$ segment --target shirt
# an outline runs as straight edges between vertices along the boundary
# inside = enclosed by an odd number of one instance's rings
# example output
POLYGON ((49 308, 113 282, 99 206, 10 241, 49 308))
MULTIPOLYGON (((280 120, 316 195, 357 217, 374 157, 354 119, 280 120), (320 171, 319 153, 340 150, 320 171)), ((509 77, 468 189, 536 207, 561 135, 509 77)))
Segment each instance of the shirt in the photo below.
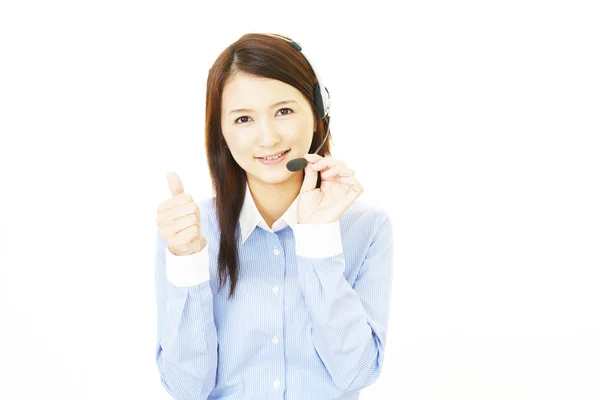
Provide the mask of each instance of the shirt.
POLYGON ((239 272, 235 295, 229 300, 229 280, 219 291, 217 262, 220 234, 214 197, 197 202, 201 215, 201 233, 209 242, 201 252, 180 257, 172 254, 158 231, 156 241, 155 272, 157 311, 156 363, 163 388, 175 399, 358 399, 360 389, 374 383, 381 373, 384 357, 393 271, 393 232, 389 215, 381 208, 356 200, 337 221, 327 224, 297 224, 297 198, 271 230, 259 214, 247 185, 245 199, 236 230, 239 259, 239 272))

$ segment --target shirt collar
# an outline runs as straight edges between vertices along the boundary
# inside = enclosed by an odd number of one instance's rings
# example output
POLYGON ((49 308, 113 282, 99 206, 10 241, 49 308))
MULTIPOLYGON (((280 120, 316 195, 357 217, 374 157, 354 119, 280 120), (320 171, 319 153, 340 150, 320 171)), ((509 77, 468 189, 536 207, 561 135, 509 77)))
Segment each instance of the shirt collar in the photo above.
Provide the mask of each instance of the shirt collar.
POLYGON ((266 223, 260 214, 256 206, 249 188, 248 183, 246 183, 246 190, 245 199, 239 219, 242 237, 242 242, 243 244, 256 227, 259 226, 268 231, 273 232, 279 231, 289 225, 292 229, 298 223, 297 216, 297 206, 298 196, 286 211, 273 225, 272 229, 268 227, 266 223))

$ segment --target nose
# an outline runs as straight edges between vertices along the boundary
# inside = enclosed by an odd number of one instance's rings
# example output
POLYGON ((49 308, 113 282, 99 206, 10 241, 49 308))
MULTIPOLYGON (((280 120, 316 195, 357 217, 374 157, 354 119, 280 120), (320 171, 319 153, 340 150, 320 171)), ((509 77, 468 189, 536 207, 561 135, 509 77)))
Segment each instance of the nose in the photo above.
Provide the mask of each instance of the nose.
POLYGON ((269 118, 265 118, 261 126, 261 132, 259 141, 261 146, 267 148, 272 147, 280 142, 280 136, 278 132, 274 121, 269 118))

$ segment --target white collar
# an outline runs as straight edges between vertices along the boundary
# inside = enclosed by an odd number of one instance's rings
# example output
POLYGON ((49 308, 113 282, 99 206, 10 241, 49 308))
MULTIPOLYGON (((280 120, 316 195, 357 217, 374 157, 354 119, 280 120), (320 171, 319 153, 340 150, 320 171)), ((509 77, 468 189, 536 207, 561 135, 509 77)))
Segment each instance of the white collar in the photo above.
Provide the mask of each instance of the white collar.
POLYGON ((249 188, 248 183, 246 183, 246 190, 245 199, 239 219, 242 237, 242 243, 244 243, 256 226, 260 226, 264 229, 273 232, 279 231, 289 225, 293 229, 298 222, 297 217, 297 206, 298 196, 286 211, 273 225, 272 229, 269 228, 258 211, 249 188))

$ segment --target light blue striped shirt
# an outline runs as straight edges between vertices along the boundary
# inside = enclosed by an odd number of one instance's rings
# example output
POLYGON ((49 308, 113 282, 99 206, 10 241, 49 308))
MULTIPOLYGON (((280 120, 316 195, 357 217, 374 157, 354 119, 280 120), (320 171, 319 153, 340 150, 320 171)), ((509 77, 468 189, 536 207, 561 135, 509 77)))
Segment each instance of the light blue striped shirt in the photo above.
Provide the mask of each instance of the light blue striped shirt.
POLYGON ((381 373, 384 357, 393 270, 393 237, 391 220, 383 209, 357 199, 337 222, 319 225, 297 224, 297 198, 284 215, 269 228, 258 212, 248 189, 237 229, 237 239, 240 263, 239 278, 234 297, 228 300, 229 282, 217 292, 217 260, 220 234, 213 197, 198 202, 201 214, 201 232, 209 242, 203 251, 190 256, 175 256, 167 249, 165 241, 157 230, 156 257, 157 340, 156 361, 162 385, 174 399, 358 399, 360 388, 373 384, 381 373))

